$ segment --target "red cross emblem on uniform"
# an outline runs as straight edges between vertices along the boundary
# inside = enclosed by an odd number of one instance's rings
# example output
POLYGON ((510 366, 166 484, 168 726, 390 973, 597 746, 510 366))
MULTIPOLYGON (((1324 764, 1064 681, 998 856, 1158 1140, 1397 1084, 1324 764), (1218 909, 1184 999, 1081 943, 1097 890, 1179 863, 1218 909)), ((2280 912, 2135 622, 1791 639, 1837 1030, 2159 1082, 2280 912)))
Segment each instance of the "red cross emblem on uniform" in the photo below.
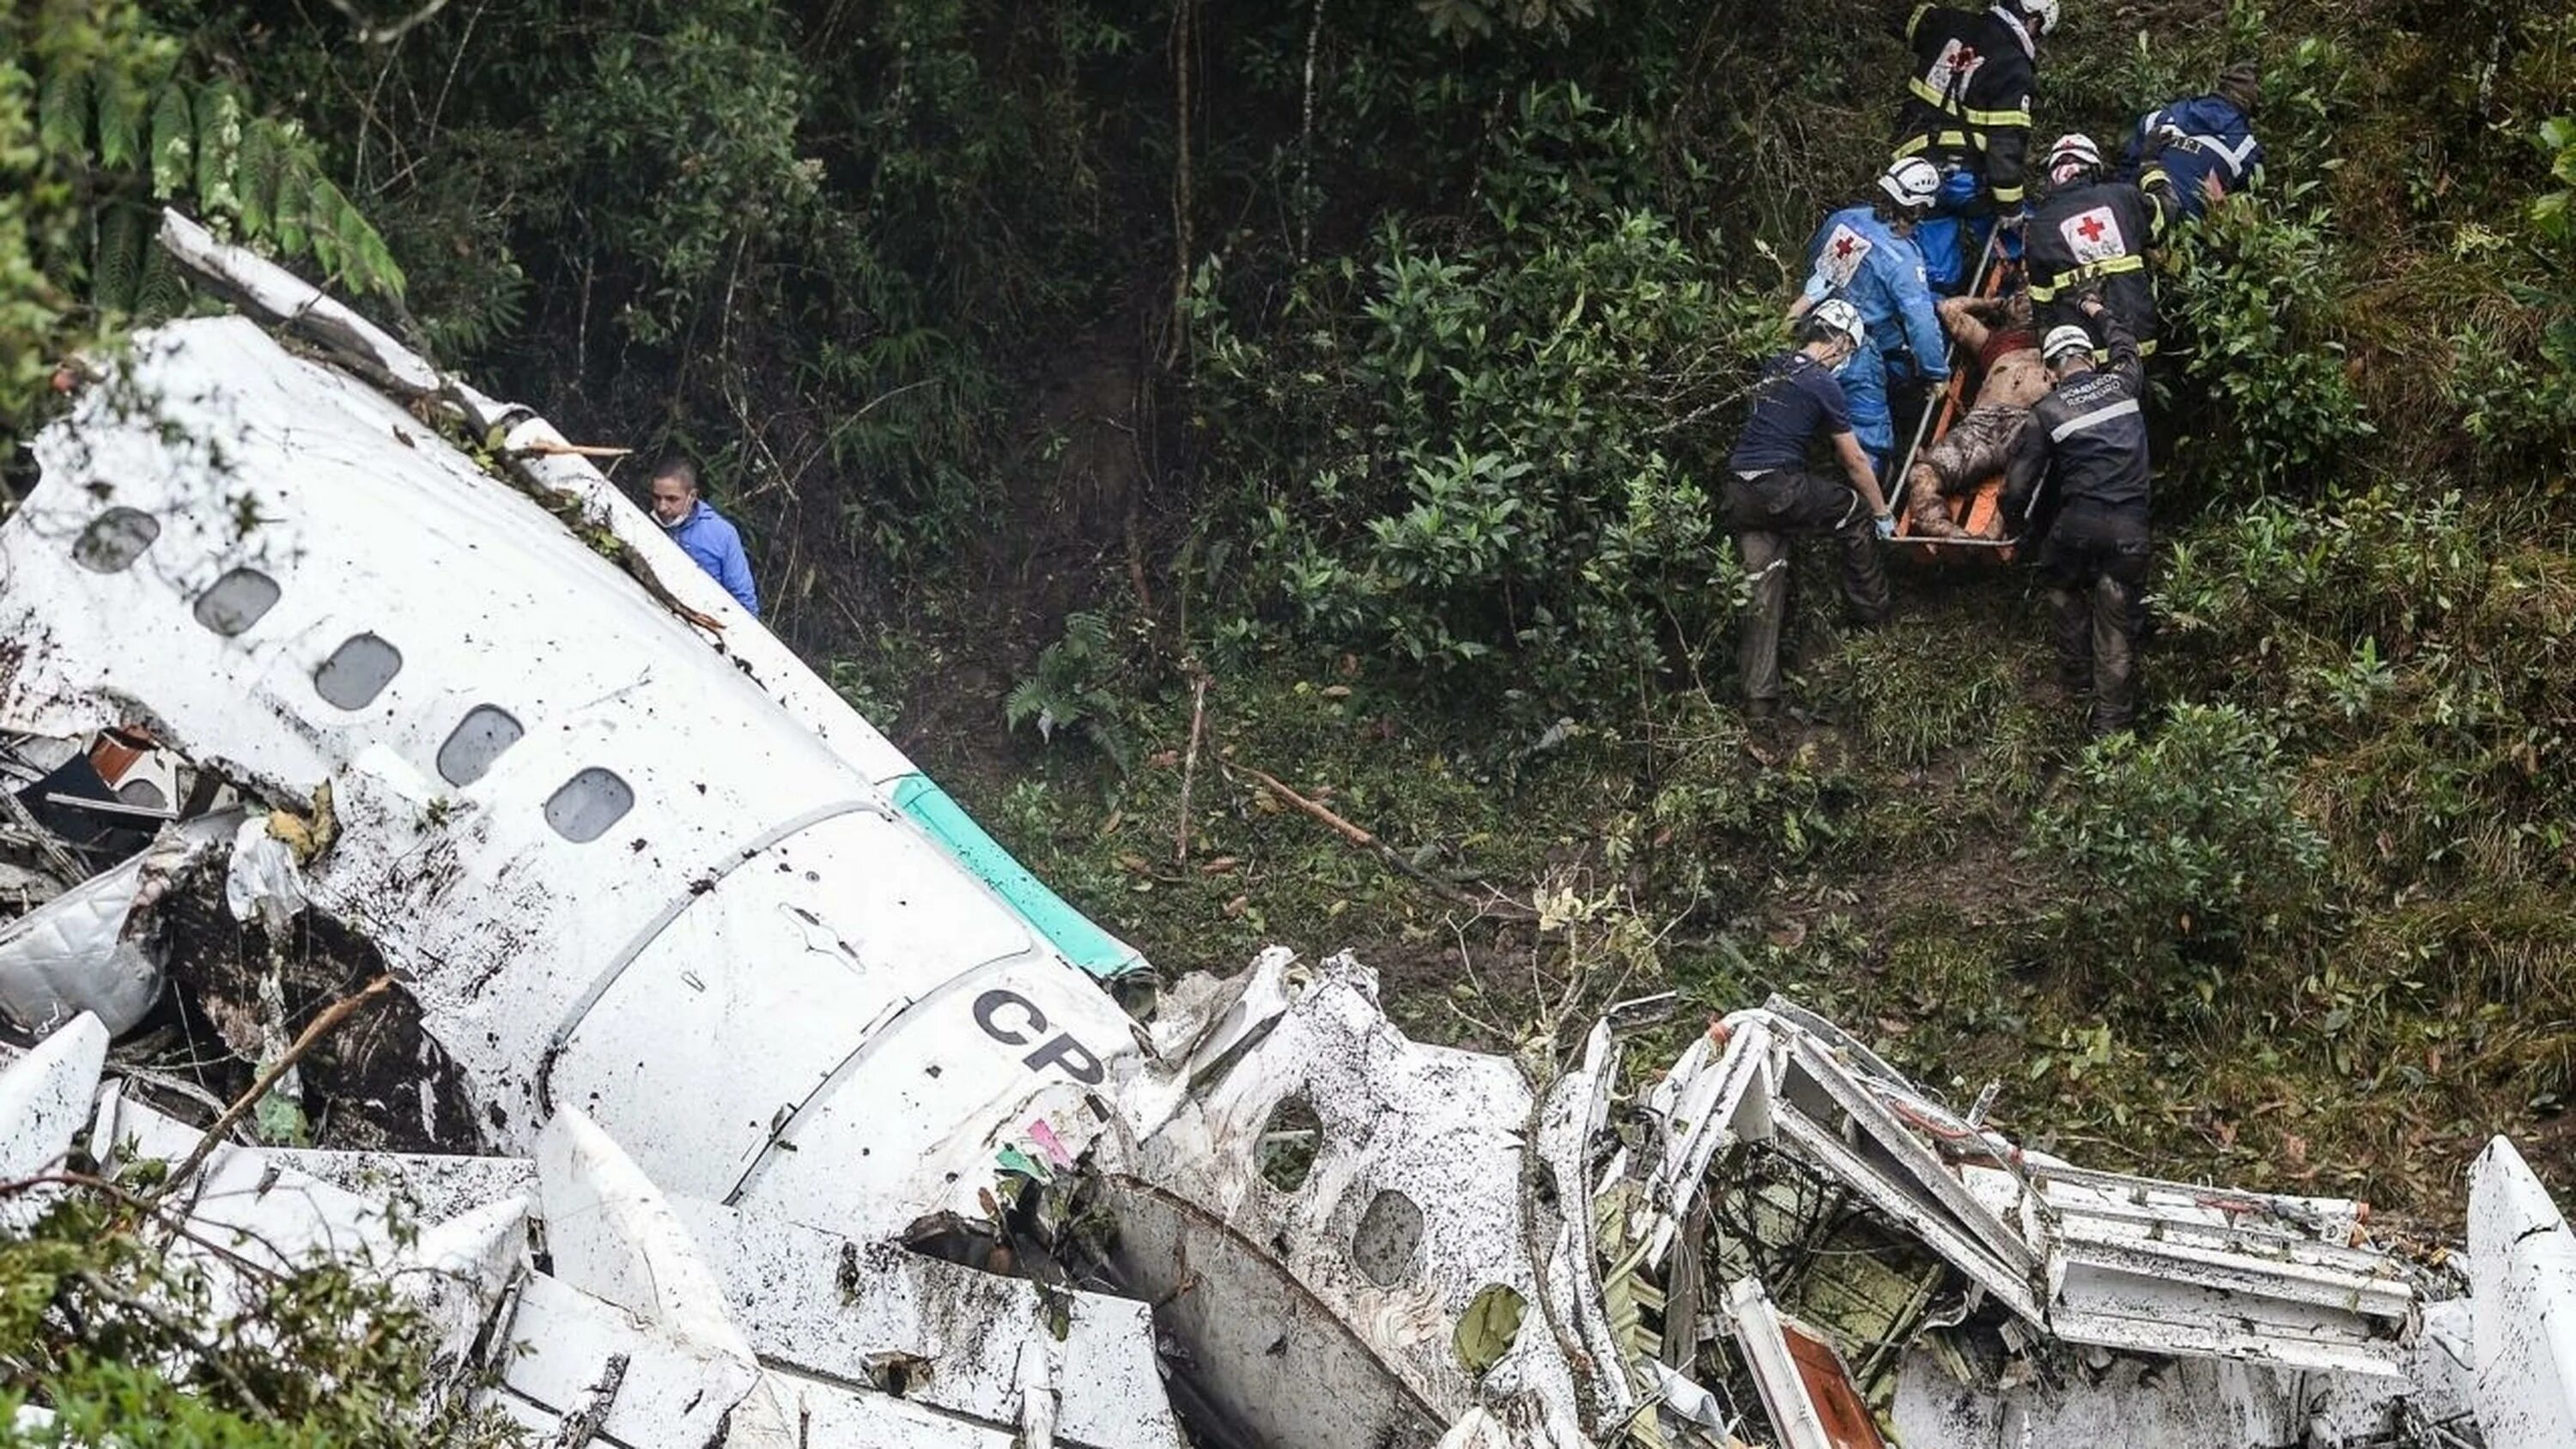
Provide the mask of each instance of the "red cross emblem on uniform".
POLYGON ((2104 233, 2104 227, 2099 218, 2088 215, 2079 222, 2077 228, 2089 241, 2099 241, 2104 233))
POLYGON ((1837 239, 1835 246, 1835 254, 1838 259, 1848 257, 1852 252, 1854 245, 1854 239, 1847 234, 1837 239))
POLYGON ((1979 54, 1975 47, 1962 43, 1955 52, 1954 65, 1956 69, 1964 71, 1974 68, 1979 58, 1979 54))

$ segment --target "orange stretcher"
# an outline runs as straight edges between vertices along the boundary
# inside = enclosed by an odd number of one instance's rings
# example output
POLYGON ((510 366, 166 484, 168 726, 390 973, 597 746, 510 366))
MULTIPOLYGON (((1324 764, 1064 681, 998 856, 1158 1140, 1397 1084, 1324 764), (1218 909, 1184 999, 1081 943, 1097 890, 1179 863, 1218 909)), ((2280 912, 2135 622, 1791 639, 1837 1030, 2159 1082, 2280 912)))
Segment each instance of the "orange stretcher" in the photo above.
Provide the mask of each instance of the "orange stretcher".
MULTIPOLYGON (((1942 439, 1956 420, 1973 407, 1966 366, 1954 366, 1940 400, 1932 407, 1928 427, 1919 427, 1901 468, 1890 481, 1896 518, 1895 542, 1917 556, 1936 563, 2008 563, 2016 556, 2016 541, 2009 538, 1933 538, 1916 532, 1911 510, 1904 495, 1914 463, 1925 448, 1942 439)), ((2004 479, 1999 472, 1980 481, 1967 495, 1943 500, 1954 521, 1973 534, 1998 528, 2004 479)), ((1975 289, 1980 298, 1989 299, 2001 295, 2009 273, 2018 272, 2014 263, 1996 264, 1995 240, 1991 237, 1975 289)))

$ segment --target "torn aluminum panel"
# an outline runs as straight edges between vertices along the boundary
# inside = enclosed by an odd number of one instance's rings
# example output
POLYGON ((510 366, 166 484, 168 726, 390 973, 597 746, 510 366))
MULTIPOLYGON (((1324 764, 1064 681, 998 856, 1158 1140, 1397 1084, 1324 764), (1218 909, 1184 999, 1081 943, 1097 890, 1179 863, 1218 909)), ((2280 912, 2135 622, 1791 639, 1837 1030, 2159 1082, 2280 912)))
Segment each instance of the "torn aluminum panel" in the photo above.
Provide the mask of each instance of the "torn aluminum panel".
MULTIPOLYGON (((29 1052, 0 1066, 0 1182, 19 1182, 59 1170, 87 1118, 110 1037, 97 1018, 84 1014, 64 1024, 29 1052)), ((0 1232, 22 1229, 49 1208, 57 1194, 51 1187, 37 1184, 0 1202, 0 1232)))
MULTIPOLYGON (((2425 1285, 2399 1260, 2349 1245, 2362 1210, 2354 1203, 2208 1189, 2078 1169, 1962 1120, 1823 1024, 1764 1009, 1727 1018, 1725 1055, 1689 1062, 1693 1076, 1657 1096, 1660 1106, 1702 1101, 1860 1197, 2024 1321, 2064 1341, 2140 1351, 2244 1358, 2330 1372, 2393 1373, 2401 1341, 2411 1335, 2425 1285)), ((1720 1146, 1742 1140, 1735 1127, 1677 1121, 1660 1175, 1673 1181, 1676 1162, 1709 1162, 1720 1146)))
POLYGON ((1650 1305, 1653 1331, 1619 1347, 1639 1383, 1697 1360, 1711 1387, 1739 1372, 1781 1445, 1868 1441, 1846 1400, 1836 1429, 1822 1406, 1846 1385, 1865 1389, 1907 1449, 2095 1443, 2177 1449, 2473 1444, 2455 1279, 2364 1243, 2358 1203, 2248 1193, 2081 1170, 1954 1114, 1827 1023, 1777 1002, 1718 1022, 1643 1099, 1647 1141, 1613 1150, 1595 1201, 1605 1212, 1592 1263, 1614 1308, 1624 1291, 1650 1305), (1749 1274, 1782 1271, 1821 1331, 1802 1364, 1787 1324, 1749 1274), (1732 1347, 1707 1334, 1712 1275, 1732 1279, 1732 1347))
POLYGON ((2529 1449, 2576 1444, 2576 1241, 2564 1216, 2510 1142, 2497 1136, 2471 1170, 2469 1228, 2475 1308, 2474 1350, 2479 1419, 2486 1428, 2490 1449, 2529 1449))
POLYGON ((142 853, 87 879, 24 916, 0 926, 0 1013, 21 1030, 41 1034, 82 1013, 94 1015, 113 1034, 129 1030, 159 1001, 165 981, 162 947, 139 927, 152 906, 176 878, 222 850, 231 839, 240 816, 228 813, 166 827, 142 853))
MULTIPOLYGON (((1286 1446, 1429 1445, 1473 1409, 1510 1428, 1512 1444, 1573 1446, 1587 1442, 1571 1365, 1542 1329, 1542 1249, 1556 1239, 1552 1217, 1529 1193, 1536 1099, 1508 1060, 1408 1041, 1376 1007, 1374 977, 1345 955, 1286 991, 1264 977, 1283 969, 1269 957, 1233 1003, 1280 1003, 1264 1024, 1211 998, 1192 1055, 1168 1066, 1195 1084, 1142 1140, 1105 1136, 1095 1154, 1092 1180, 1118 1228, 1117 1267, 1130 1290, 1163 1305, 1158 1320, 1189 1349, 1192 1385, 1227 1424, 1256 1442, 1286 1446), (1311 1116, 1311 1135, 1287 1143, 1307 1160, 1264 1173, 1264 1143, 1285 1115, 1311 1116), (1476 1313, 1479 1297, 1532 1304, 1526 1315, 1476 1313)), ((1170 1100, 1149 1083, 1130 1089, 1136 1100, 1170 1100)))

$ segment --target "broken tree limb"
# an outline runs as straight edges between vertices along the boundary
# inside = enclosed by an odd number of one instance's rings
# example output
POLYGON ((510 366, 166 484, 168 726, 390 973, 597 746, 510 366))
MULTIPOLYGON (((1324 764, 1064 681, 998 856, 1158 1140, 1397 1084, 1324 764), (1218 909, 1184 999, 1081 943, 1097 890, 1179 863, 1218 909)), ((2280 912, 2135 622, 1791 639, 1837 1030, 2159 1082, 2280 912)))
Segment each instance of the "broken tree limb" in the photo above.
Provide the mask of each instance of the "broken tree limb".
POLYGON ((1279 799, 1335 831, 1352 844, 1375 854, 1390 868, 1424 886, 1461 908, 1518 921, 1536 921, 1536 911, 1494 891, 1484 901, 1416 866, 1365 828, 1357 825, 1321 803, 1301 795, 1269 773, 1248 765, 1234 765, 1227 768, 1244 772, 1279 799))
POLYGON ((316 1016, 278 1058, 263 1069, 247 1090, 206 1130, 189 1156, 172 1170, 165 1181, 164 1190, 192 1177, 222 1140, 264 1098, 277 1081, 290 1071, 315 1044, 364 1006, 389 992, 394 984, 391 974, 378 976, 360 991, 333 1003, 316 1016))

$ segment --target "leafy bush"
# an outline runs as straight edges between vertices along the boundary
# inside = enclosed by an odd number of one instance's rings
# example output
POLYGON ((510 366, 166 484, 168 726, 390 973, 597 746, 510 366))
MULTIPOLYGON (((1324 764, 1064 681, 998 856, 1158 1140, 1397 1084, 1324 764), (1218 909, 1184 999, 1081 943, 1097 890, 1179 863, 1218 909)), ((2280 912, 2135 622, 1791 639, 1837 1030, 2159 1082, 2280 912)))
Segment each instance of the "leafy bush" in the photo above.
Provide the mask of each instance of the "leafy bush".
MULTIPOLYGON (((1501 239, 1444 241, 1437 227, 1388 219, 1367 254, 1306 269, 1283 317, 1240 328, 1209 273, 1195 294, 1205 409, 1236 420, 1212 467, 1248 516, 1251 603, 1289 618, 1310 642, 1412 660, 1436 683, 1473 698, 1509 700, 1518 715, 1552 718, 1575 701, 1627 698, 1663 666, 1666 637, 1697 638, 1728 606, 1724 542, 1693 460, 1743 376, 1766 306, 1716 287, 1668 219, 1644 209, 1594 209, 1605 187, 1581 166, 1548 161, 1542 173, 1497 163, 1501 239)), ((1524 96, 1515 154, 1564 150, 1567 127, 1581 131, 1576 150, 1614 151, 1626 143, 1617 126, 1588 119, 1585 98, 1570 89, 1524 96)))
MULTIPOLYGON (((2168 971, 2180 962, 2217 964, 2251 938, 2276 939, 2295 933, 2313 913, 2327 842, 2294 808, 2294 776, 2281 759, 2277 740, 2256 718, 2232 706, 2184 704, 2149 738, 2123 734, 2095 742, 2077 759, 2058 797, 2043 805, 2033 820, 2030 851, 2057 869, 2067 889, 2054 909, 2063 949, 2123 973, 2168 971)), ((2189 983, 2204 1004, 2213 999, 2220 978, 2203 969, 2189 983)))
POLYGON ((2184 378, 2198 395, 2178 411, 2193 419, 2176 476, 2259 492, 2281 487, 2312 488, 2328 477, 2348 445, 2373 433, 2347 373, 2341 326, 2341 248, 2328 213, 2307 183, 2272 193, 2253 193, 2212 207, 2197 224, 2184 228, 2168 260, 2172 275, 2162 285, 2172 338, 2182 346, 2184 378))
POLYGON ((2487 250, 2516 265, 2500 268, 2506 304, 2474 316, 2453 339, 2455 358, 2449 390, 2484 464, 2520 471, 2549 467, 2576 449, 2576 275, 2576 118, 2556 117, 2540 125, 2533 140, 2558 188, 2541 192, 2525 209, 2532 236, 2530 246, 2508 248, 2503 237, 2482 233, 2487 250))
POLYGON ((434 1363, 435 1327, 379 1281, 332 1264, 272 1277, 250 1269, 234 1276, 246 1296, 218 1313, 201 1279, 172 1248, 183 1228, 170 1209, 151 1200, 151 1162, 113 1184, 83 1181, 44 1216, 0 1235, 0 1366, 0 1426, 10 1425, 17 1404, 39 1399, 55 1413, 50 1426, 0 1427, 0 1440, 15 1445, 151 1445, 238 1449, 494 1449, 517 1439, 497 1415, 464 1408, 458 1364, 434 1363), (445 1395, 445 1408, 426 1413, 433 1395, 445 1395))

